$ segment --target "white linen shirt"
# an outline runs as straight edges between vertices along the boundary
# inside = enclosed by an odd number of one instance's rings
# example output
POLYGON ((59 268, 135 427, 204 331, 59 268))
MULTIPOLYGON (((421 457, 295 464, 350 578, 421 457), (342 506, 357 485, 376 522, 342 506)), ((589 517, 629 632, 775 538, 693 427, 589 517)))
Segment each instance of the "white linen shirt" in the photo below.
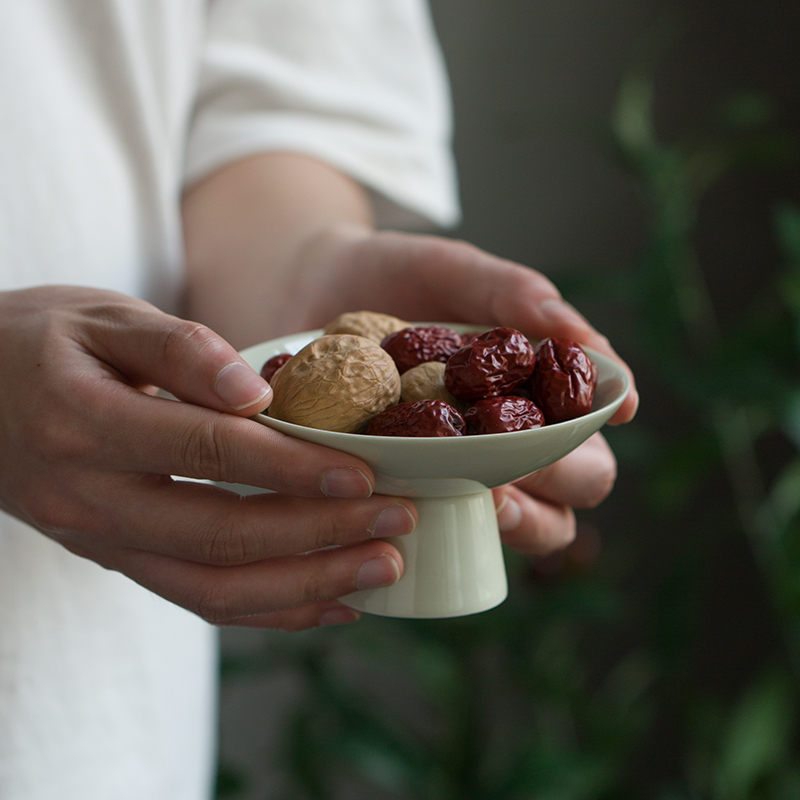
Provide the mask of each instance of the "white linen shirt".
MULTIPOLYGON (((21 0, 0 5, 0 291, 54 283, 107 288, 143 298, 174 312, 183 279, 179 202, 183 187, 227 162, 270 148, 314 155, 348 172, 372 191, 383 224, 452 223, 459 214, 449 144, 450 124, 445 75, 423 0, 21 0)), ((215 747, 216 637, 212 627, 117 574, 79 558, 16 519, 0 512, 0 800, 199 800, 210 796, 215 747)))

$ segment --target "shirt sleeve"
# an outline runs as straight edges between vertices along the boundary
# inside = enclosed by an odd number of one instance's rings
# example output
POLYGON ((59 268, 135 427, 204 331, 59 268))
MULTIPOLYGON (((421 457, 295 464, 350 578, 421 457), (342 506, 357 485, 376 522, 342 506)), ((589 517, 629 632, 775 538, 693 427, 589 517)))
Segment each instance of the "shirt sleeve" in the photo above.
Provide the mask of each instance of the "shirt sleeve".
POLYGON ((228 162, 269 150, 287 150, 317 157, 348 173, 371 191, 381 226, 416 227, 423 223, 452 226, 459 218, 456 177, 451 148, 452 121, 447 77, 426 0, 210 0, 196 103, 187 145, 186 181, 190 184, 228 162))

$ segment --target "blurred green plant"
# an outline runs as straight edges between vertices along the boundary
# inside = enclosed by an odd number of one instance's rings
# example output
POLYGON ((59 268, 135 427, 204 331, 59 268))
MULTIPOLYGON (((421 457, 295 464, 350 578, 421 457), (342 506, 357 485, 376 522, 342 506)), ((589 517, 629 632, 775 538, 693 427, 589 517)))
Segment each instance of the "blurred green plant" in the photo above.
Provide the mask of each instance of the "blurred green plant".
POLYGON ((336 798, 341 787, 361 787, 363 793, 350 796, 447 800, 537 798, 605 798, 648 716, 643 698, 653 676, 646 653, 633 649, 599 679, 583 667, 583 631, 611 624, 622 611, 605 582, 582 572, 586 565, 580 558, 561 566, 557 578, 534 573, 525 559, 511 557, 509 564, 514 593, 500 608, 477 616, 446 621, 416 621, 367 618, 349 630, 315 632, 265 643, 264 651, 227 662, 228 670, 263 673, 289 669, 302 680, 304 701, 295 710, 287 731, 287 762, 293 765, 298 798, 336 798))
MULTIPOLYGON (((696 723, 684 760, 685 774, 662 795, 671 799, 745 800, 800 797, 800 762, 795 746, 800 671, 800 437, 797 432, 800 395, 800 207, 784 203, 773 210, 775 233, 785 258, 775 281, 764 284, 749 308, 741 308, 734 323, 721 324, 695 246, 699 215, 710 191, 741 170, 789 168, 797 163, 797 139, 776 125, 777 114, 765 98, 748 94, 732 97, 713 110, 705 123, 667 143, 658 137, 653 121, 654 87, 652 64, 627 74, 603 142, 614 159, 635 180, 646 201, 650 219, 647 242, 637 268, 593 288, 593 296, 624 297, 635 320, 631 342, 639 342, 638 362, 647 364, 654 385, 650 387, 670 416, 668 423, 648 432, 648 455, 640 460, 651 476, 648 488, 651 507, 674 517, 708 487, 708 478, 723 470, 737 519, 721 514, 720 528, 736 523, 748 540, 773 609, 772 623, 781 630, 782 651, 733 701, 696 699, 685 710, 684 724, 696 723), (779 467, 765 467, 761 455, 765 444, 784 453, 779 467)), ((571 283, 576 293, 582 278, 574 273, 571 283)))
MULTIPOLYGON (((646 609, 633 604, 624 583, 636 554, 612 543, 599 559, 595 516, 582 515, 576 542, 562 554, 533 562, 509 552, 510 598, 501 607, 478 616, 441 622, 366 618, 350 629, 265 637, 263 650, 225 661, 225 675, 293 671, 303 690, 285 730, 286 756, 298 799, 321 800, 350 797, 446 800, 788 800, 800 797, 800 761, 795 744, 800 662, 800 208, 786 203, 774 209, 775 233, 785 258, 781 270, 733 323, 721 324, 694 243, 701 207, 709 192, 739 170, 788 168, 798 155, 794 138, 781 130, 771 105, 762 97, 742 94, 722 102, 705 121, 666 143, 654 125, 654 60, 649 57, 624 77, 610 121, 600 129, 604 148, 637 183, 649 215, 647 243, 637 264, 616 271, 575 270, 558 278, 564 293, 579 305, 587 301, 613 304, 628 321, 631 360, 645 366, 652 391, 670 411, 669 425, 641 421, 609 434, 623 465, 638 464, 647 476, 642 504, 653 517, 686 525, 711 476, 725 474, 729 489, 713 515, 722 532, 709 535, 711 513, 696 521, 696 547, 680 555, 646 609), (683 685, 697 610, 698 582, 711 553, 732 526, 747 535, 783 644, 734 696, 700 695, 683 685), (673 774, 649 777, 635 774, 638 754, 665 710, 675 718, 683 754, 673 774), (763 467, 762 448, 780 439, 780 464, 763 467)), ((237 797, 246 784, 223 770, 218 797, 237 797)))

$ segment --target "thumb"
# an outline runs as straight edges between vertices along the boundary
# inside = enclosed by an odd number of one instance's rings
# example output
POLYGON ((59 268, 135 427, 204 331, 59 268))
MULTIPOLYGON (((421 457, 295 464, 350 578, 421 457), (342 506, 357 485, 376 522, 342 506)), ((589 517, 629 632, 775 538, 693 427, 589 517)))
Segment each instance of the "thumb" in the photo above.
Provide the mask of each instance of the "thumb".
POLYGON ((113 320, 106 319, 93 326, 90 338, 90 347, 96 355, 134 383, 154 385, 171 393, 181 400, 228 413, 250 416, 266 409, 272 398, 272 391, 268 383, 246 363, 232 346, 206 326, 169 315, 144 304, 113 320))

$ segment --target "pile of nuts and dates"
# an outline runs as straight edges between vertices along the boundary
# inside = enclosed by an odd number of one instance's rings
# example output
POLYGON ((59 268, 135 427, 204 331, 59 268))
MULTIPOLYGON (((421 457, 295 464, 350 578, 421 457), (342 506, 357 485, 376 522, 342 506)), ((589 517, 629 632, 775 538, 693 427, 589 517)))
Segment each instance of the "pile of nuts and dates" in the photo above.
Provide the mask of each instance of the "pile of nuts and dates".
POLYGON ((279 354, 265 362, 261 374, 272 386, 274 396, 268 412, 271 417, 299 425, 333 431, 385 436, 433 437, 497 433, 523 430, 572 419, 590 411, 597 379, 597 368, 579 345, 566 339, 547 338, 534 347, 520 331, 501 326, 483 333, 459 333, 442 326, 415 326, 389 315, 363 311, 344 314, 325 327, 323 334, 294 355, 279 354))

